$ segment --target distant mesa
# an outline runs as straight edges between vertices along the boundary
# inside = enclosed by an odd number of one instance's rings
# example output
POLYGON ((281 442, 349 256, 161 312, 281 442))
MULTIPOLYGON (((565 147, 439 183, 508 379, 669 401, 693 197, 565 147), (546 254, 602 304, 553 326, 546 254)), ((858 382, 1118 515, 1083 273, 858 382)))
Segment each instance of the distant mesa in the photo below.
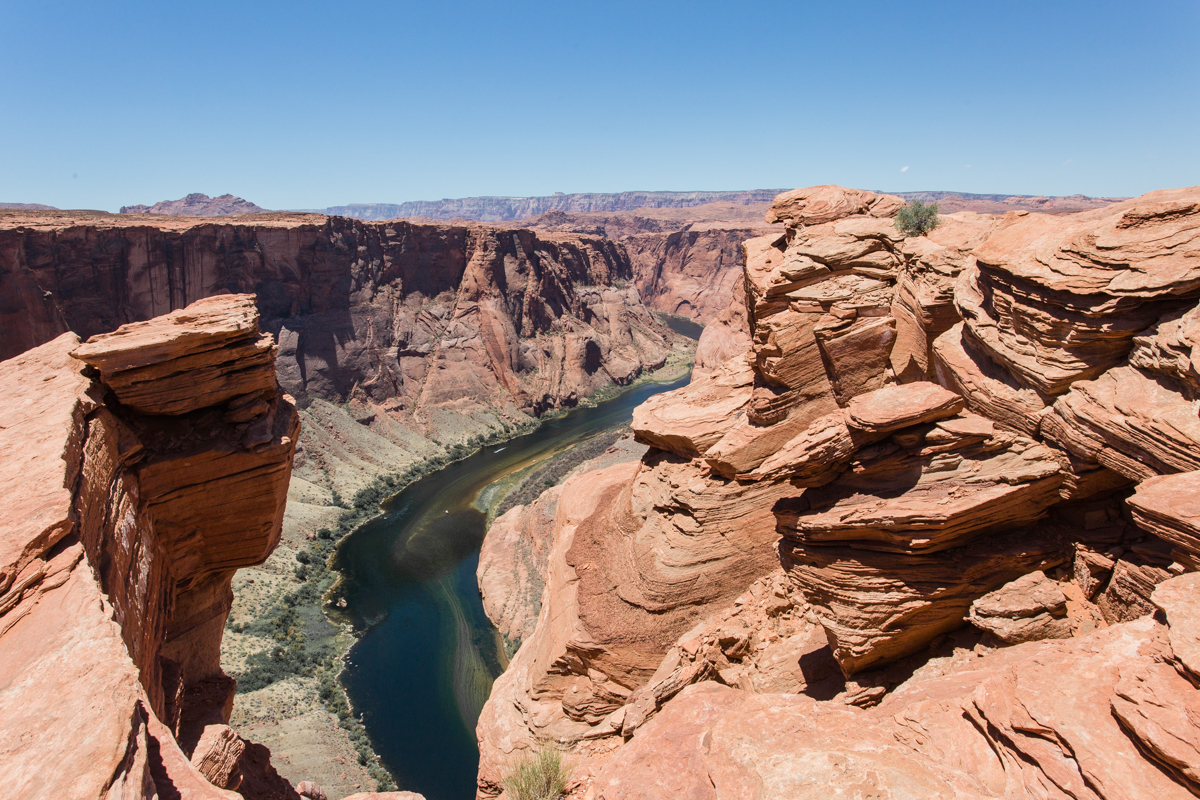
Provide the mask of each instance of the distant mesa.
POLYGON ((8 203, 0 202, 0 209, 32 210, 36 211, 43 210, 45 211, 60 210, 55 207, 47 205, 34 203, 8 203))
POLYGON ((430 201, 411 201, 398 204, 364 203, 330 207, 322 211, 326 214, 372 220, 418 217, 433 219, 464 219, 492 222, 526 219, 552 211, 576 213, 628 211, 641 208, 687 208, 719 202, 743 205, 770 204, 781 188, 737 191, 698 191, 680 192, 658 191, 635 191, 615 193, 584 193, 529 197, 476 197, 430 201))
POLYGON ((1067 196, 1032 196, 993 194, 978 194, 942 191, 926 191, 922 192, 892 192, 906 201, 937 202, 941 213, 945 214, 967 211, 979 213, 1004 213, 1008 211, 1021 210, 1055 214, 1071 213, 1105 207, 1130 198, 1124 197, 1091 197, 1079 194, 1067 196))
MULTIPOLYGON (((370 221, 403 218, 421 218, 433 220, 462 219, 489 222, 524 220, 550 212, 581 213, 612 213, 645 209, 684 209, 720 203, 767 208, 781 189, 757 189, 737 191, 692 191, 688 192, 640 191, 601 193, 556 194, 536 197, 476 197, 397 203, 359 203, 303 210, 370 221)), ((1012 210, 1038 211, 1048 213, 1070 213, 1104 207, 1128 198, 1096 198, 1079 195, 1058 197, 982 194, 942 191, 890 193, 909 201, 938 202, 942 213, 969 211, 980 213, 1002 213, 1012 210)))
POLYGON ((150 206, 144 205, 123 206, 120 210, 120 214, 156 214, 178 216, 190 216, 211 217, 247 214, 268 213, 268 210, 242 198, 229 194, 225 194, 214 198, 201 193, 192 193, 181 199, 172 201, 161 201, 150 206))

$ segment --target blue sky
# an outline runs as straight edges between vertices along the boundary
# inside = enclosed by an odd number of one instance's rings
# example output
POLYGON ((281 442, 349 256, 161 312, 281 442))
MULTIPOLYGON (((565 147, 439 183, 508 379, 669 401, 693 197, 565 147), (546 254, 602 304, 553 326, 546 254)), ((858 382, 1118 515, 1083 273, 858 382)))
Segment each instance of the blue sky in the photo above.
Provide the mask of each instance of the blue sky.
POLYGON ((555 192, 769 188, 827 183, 899 191, 938 189, 991 193, 1123 195, 1200 183, 1200 2, 977 2, 623 2, 240 2, 0 2, 0 201, 105 209, 180 197, 189 192, 234 193, 272 209, 483 195, 535 195, 555 192))

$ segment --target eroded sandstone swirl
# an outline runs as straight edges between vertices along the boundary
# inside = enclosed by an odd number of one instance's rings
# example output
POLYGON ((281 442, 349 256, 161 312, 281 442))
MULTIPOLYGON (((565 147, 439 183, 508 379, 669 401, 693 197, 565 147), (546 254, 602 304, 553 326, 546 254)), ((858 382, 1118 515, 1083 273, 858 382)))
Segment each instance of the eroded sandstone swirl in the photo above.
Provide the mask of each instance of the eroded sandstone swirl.
POLYGON ((551 745, 573 753, 575 790, 588 798, 881 797, 1189 797, 1200 793, 1200 673, 1196 672, 1200 490, 1200 188, 1165 190, 1075 215, 950 213, 926 236, 904 238, 893 225, 900 198, 824 185, 780 194, 766 218, 783 229, 744 243, 744 293, 702 339, 700 364, 689 387, 652 398, 634 412, 633 432, 650 448, 641 461, 575 476, 535 515, 518 508, 500 529, 512 548, 522 530, 548 553, 542 597, 511 616, 538 619, 492 694, 479 723, 481 796, 496 796, 505 767, 522 751, 551 745))

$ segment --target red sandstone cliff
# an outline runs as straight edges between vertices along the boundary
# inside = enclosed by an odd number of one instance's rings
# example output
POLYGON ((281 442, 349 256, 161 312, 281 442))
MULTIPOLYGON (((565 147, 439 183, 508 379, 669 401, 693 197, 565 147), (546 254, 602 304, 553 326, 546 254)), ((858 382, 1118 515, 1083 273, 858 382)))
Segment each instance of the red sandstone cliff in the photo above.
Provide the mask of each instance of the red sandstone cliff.
POLYGON ((714 354, 692 385, 641 405, 633 429, 651 448, 641 462, 578 476, 557 490, 553 525, 532 526, 527 535, 550 537, 537 625, 498 682, 479 722, 481 794, 497 794, 499 776, 515 752, 549 743, 574 752, 579 790, 591 797, 813 797, 844 789, 886 797, 1185 797, 1200 791, 1194 620, 1200 529, 1200 431, 1196 307, 1200 292, 1200 189, 1164 191, 1074 215, 953 213, 930 236, 905 239, 892 224, 901 199, 838 187, 816 187, 780 194, 767 217, 783 229, 744 243, 744 312, 726 314, 723 347, 742 340, 743 350, 720 364, 714 354))
POLYGON ((4 506, 0 542, 0 764, 6 796, 25 798, 234 798, 239 786, 246 797, 296 798, 290 786, 273 772, 265 749, 242 740, 227 727, 235 684, 220 670, 220 639, 232 597, 230 582, 236 569, 263 562, 278 542, 299 419, 290 398, 280 393, 274 379, 275 344, 259 330, 253 296, 226 295, 87 341, 69 332, 0 365, 0 381, 8 395, 0 407, 0 476, 4 506))
POLYGON ((279 345, 278 373, 281 385, 304 405, 309 398, 355 401, 414 430, 452 440, 550 409, 571 405, 611 381, 627 383, 644 370, 661 365, 681 341, 647 311, 633 288, 618 285, 634 276, 623 249, 600 237, 475 226, 417 225, 406 222, 372 223, 313 215, 266 214, 235 220, 98 215, 86 212, 0 213, 0 291, 7 300, 0 312, 0 355, 10 357, 70 329, 86 336, 181 307, 199 298, 227 292, 256 291, 264 329, 274 334, 279 345))
POLYGON ((761 218, 767 204, 742 205, 726 202, 715 202, 684 209, 643 208, 619 213, 571 213, 552 211, 518 224, 550 232, 571 232, 600 234, 621 243, 628 252, 637 286, 645 303, 657 311, 687 317, 706 324, 712 322, 725 310, 736 285, 741 282, 741 241, 768 231, 761 218))

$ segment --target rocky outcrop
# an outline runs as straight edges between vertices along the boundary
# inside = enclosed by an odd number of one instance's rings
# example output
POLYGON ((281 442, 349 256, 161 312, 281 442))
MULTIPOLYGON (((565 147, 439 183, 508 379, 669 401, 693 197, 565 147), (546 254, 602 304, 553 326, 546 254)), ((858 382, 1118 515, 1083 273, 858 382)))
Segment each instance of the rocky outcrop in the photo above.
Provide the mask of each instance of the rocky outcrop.
POLYGON ((0 672, 0 767, 9 795, 25 798, 169 796, 231 798, 241 784, 271 788, 270 796, 296 796, 268 764, 243 760, 246 744, 227 727, 235 683, 220 670, 219 649, 234 570, 264 561, 278 541, 299 420, 291 398, 280 393, 273 381, 275 347, 262 339, 253 296, 226 295, 81 343, 72 332, 0 364, 0 382, 9 394, 0 407, 0 474, 5 496, 0 553, 0 647, 5 654, 0 672))
POLYGON ((1139 484, 1133 494, 1126 501, 1133 520, 1138 526, 1173 546, 1175 556, 1192 564, 1200 564, 1200 472, 1193 471, 1153 477, 1139 484))
MULTIPOLYGON (((1200 262, 1200 189, 1170 190, 1072 215, 951 213, 929 237, 903 238, 892 221, 901 199, 826 185, 782 194, 768 215, 785 230, 744 242, 745 349, 719 364, 708 359, 690 387, 654 398, 635 411, 633 430, 651 448, 637 473, 604 475, 604 491, 633 498, 634 517, 589 518, 590 559, 547 581, 539 624, 497 686, 481 720, 481 793, 493 793, 503 755, 553 738, 580 756, 580 781, 594 797, 802 795, 867 780, 883 796, 1020 796, 1038 786, 1050 796, 1111 797, 1189 793, 1192 685, 1167 648, 1169 627, 1153 620, 1157 597, 1180 597, 1172 578, 1197 566, 1196 511, 1190 507, 1200 386, 1193 357, 1200 262), (687 542, 755 547, 770 501, 779 561, 761 564, 747 554, 706 564, 691 585, 644 567, 626 573, 613 565, 691 564, 687 542), (661 596, 670 587, 677 628, 618 611, 620 604, 661 596), (592 579, 587 600, 604 614, 581 612, 579 586, 592 579)), ((557 508, 594 496, 600 475, 562 487, 557 508)), ((577 547, 581 530, 555 518, 552 549, 577 547)), ((740 320, 730 313, 727 342, 740 320)))
POLYGON ((158 214, 176 216, 214 217, 265 213, 269 212, 253 203, 230 194, 213 197, 200 193, 192 193, 179 200, 171 201, 161 201, 149 206, 145 205, 122 206, 119 213, 124 214, 158 214))
POLYGON ((1197 756, 1194 716, 1198 695, 1168 641, 1177 624, 1163 625, 1148 617, 1071 640, 1028 643, 989 654, 933 662, 888 696, 879 707, 863 710, 802 695, 756 694, 708 682, 685 689, 596 775, 589 790, 597 798, 754 797, 827 798, 832 787, 883 798, 920 797, 969 798, 981 797, 1186 798, 1199 790, 1195 775, 1197 756))
POLYGON ((1067 616, 1067 597, 1060 586, 1043 572, 1031 572, 980 598, 972 603, 968 618, 973 625, 991 634, 1005 644, 1015 644, 1046 639, 1070 638, 1072 631, 1071 621, 1067 616))
POLYGON ((1133 337, 1185 302, 1200 295, 1200 207, 1195 190, 1161 190, 1108 208, 1062 217, 1028 215, 994 235, 973 251, 978 267, 965 272, 955 299, 974 343, 1023 384, 1054 396, 1064 391, 1075 381, 1093 379, 1121 362, 1130 352, 1133 337))

